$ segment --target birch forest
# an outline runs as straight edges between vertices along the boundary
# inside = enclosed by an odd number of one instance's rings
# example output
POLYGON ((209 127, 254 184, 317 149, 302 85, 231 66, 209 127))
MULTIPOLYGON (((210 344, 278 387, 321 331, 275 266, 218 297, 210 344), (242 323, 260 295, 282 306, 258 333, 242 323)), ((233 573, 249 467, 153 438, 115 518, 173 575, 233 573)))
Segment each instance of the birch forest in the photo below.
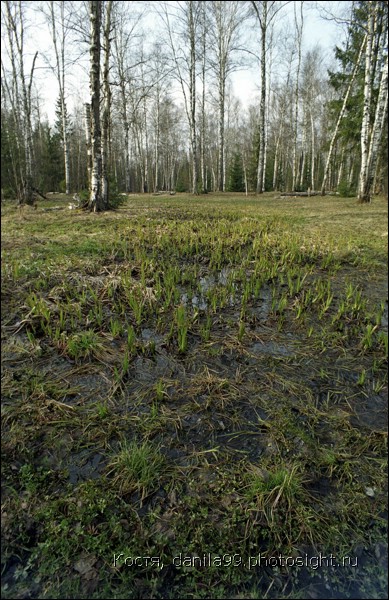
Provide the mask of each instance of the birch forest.
POLYGON ((1 2, 2 35, 1 92, 1 197, 32 205, 36 196, 56 191, 78 196, 82 205, 97 212, 117 205, 122 194, 134 193, 183 192, 202 194, 209 192, 240 192, 260 194, 269 191, 356 196, 361 203, 369 202, 374 194, 387 194, 388 11, 386 2, 318 3, 270 1, 223 1, 127 2, 111 0, 102 2, 42 1, 27 2, 7 0, 1 2), (332 48, 330 61, 323 48, 314 44, 307 20, 311 14, 332 21, 339 32, 339 44, 332 48), (255 102, 245 103, 232 85, 232 76, 249 68, 254 72, 258 91, 255 102), (55 119, 48 118, 47 87, 56 88, 55 119), (35 40, 45 35, 47 53, 36 50, 35 40), (334 11, 343 4, 341 16, 334 11))

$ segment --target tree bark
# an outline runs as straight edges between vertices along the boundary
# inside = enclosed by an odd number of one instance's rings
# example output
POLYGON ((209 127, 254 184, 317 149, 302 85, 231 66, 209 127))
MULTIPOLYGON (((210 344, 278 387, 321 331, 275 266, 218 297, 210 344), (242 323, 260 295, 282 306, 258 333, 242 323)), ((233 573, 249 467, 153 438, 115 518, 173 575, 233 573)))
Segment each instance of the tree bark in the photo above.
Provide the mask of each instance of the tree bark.
POLYGON ((205 109, 206 87, 206 43, 207 39, 206 16, 205 3, 202 1, 201 6, 202 34, 202 55, 201 59, 202 73, 202 97, 201 120, 201 140, 200 159, 200 163, 202 186, 202 192, 207 194, 206 158, 206 150, 205 146, 206 142, 205 138, 206 136, 206 116, 205 109))
POLYGON ((311 189, 314 190, 315 188, 315 129, 313 116, 311 111, 310 115, 311 125, 311 189))
POLYGON ((89 103, 85 103, 84 107, 85 111, 85 126, 86 138, 87 160, 87 164, 88 182, 89 190, 91 185, 92 169, 92 147, 91 124, 91 106, 89 103))
POLYGON ((370 198, 377 166, 380 144, 384 128, 388 105, 388 56, 386 56, 381 78, 379 92, 375 114, 374 123, 371 136, 370 145, 367 163, 366 175, 366 179, 364 183, 363 196, 359 196, 359 200, 363 202, 369 202, 370 198))
POLYGON ((370 124, 371 101, 372 95, 372 70, 371 66, 372 58, 372 53, 374 30, 374 18, 373 11, 375 2, 369 2, 368 11, 369 9, 368 28, 365 55, 365 68, 364 91, 363 116, 361 130, 361 169, 360 174, 358 199, 362 202, 370 202, 370 195, 367 189, 368 173, 369 146, 370 124))
POLYGON ((292 190, 296 189, 298 177, 298 166, 297 164, 298 160, 297 156, 298 136, 299 99, 299 84, 301 61, 301 48, 302 44, 303 22, 303 2, 300 2, 301 18, 301 27, 298 26, 296 12, 294 13, 297 32, 298 59, 296 76, 295 95, 294 128, 293 158, 292 161, 292 190))
POLYGON ((101 47, 100 42, 101 20, 101 2, 98 0, 92 0, 89 2, 90 12, 90 33, 91 37, 90 46, 90 81, 91 103, 91 156, 92 162, 90 192, 89 205, 90 210, 96 212, 102 211, 104 208, 102 192, 102 156, 101 135, 100 112, 100 61, 101 47))
POLYGON ((102 120, 102 204, 104 209, 109 208, 109 179, 108 175, 109 153, 109 141, 111 102, 111 92, 109 80, 110 41, 111 26, 112 0, 108 0, 106 8, 104 35, 104 56, 103 79, 104 101, 102 120))
POLYGON ((225 84, 222 80, 223 76, 224 75, 220 74, 219 84, 218 121, 218 191, 224 191, 224 129, 225 107, 225 84))
POLYGON ((256 190, 257 194, 263 193, 264 166, 265 158, 265 120, 266 98, 266 43, 267 21, 267 2, 263 0, 262 4, 263 10, 261 28, 261 86, 260 109, 260 143, 257 173, 257 185, 256 190))
POLYGON ((190 132, 192 156, 192 191, 195 195, 198 192, 197 187, 198 178, 197 165, 197 151, 196 128, 196 36, 195 23, 193 9, 194 2, 190 0, 188 8, 189 12, 188 18, 190 47, 190 61, 189 68, 190 90, 190 132))

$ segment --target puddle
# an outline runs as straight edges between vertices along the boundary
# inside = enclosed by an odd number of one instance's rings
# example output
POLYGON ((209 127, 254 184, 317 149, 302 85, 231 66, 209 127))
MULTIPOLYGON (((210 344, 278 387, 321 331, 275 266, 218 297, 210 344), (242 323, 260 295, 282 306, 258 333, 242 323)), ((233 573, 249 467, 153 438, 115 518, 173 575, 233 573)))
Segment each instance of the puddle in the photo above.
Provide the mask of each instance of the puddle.
MULTIPOLYGON (((230 283, 233 276, 233 270, 229 267, 225 267, 216 275, 212 274, 201 277, 198 281, 196 291, 193 292, 193 296, 189 293, 185 292, 184 288, 180 288, 181 302, 186 306, 191 303, 192 306, 200 310, 206 310, 209 303, 207 295, 214 287, 225 287, 230 283)), ((259 322, 264 322, 268 320, 271 311, 272 299, 272 288, 266 284, 262 286, 256 301, 257 306, 249 309, 251 315, 255 317, 259 322)), ((236 283, 232 283, 232 292, 226 300, 229 307, 233 307, 240 304, 242 295, 239 291, 236 283)))
POLYGON ((200 290, 201 294, 204 294, 211 289, 217 285, 225 286, 228 284, 229 276, 232 271, 232 269, 228 267, 225 267, 216 275, 211 274, 200 278, 198 286, 200 290))
POLYGON ((141 357, 137 357, 133 363, 135 370, 134 378, 139 382, 150 383, 154 383, 160 379, 165 378, 169 379, 177 376, 181 373, 183 373, 183 368, 173 359, 164 354, 161 354, 156 356, 154 360, 141 357))
POLYGON ((99 453, 92 454, 86 450, 72 456, 70 461, 67 466, 69 473, 69 481, 73 486, 80 482, 90 479, 94 480, 99 478, 106 464, 105 457, 99 453))
POLYGON ((256 318, 260 322, 266 322, 269 318, 271 310, 272 300, 272 291, 270 286, 264 285, 261 289, 257 302, 260 305, 255 307, 250 310, 250 314, 256 318))
POLYGON ((284 356, 289 357, 294 355, 294 352, 292 348, 277 343, 272 341, 267 342, 258 342, 253 345, 250 351, 255 354, 263 354, 275 356, 284 356))
MULTIPOLYGON (((207 304, 206 300, 201 296, 194 295, 191 299, 192 306, 199 309, 200 310, 206 310, 208 305, 207 304)), ((186 292, 181 295, 181 301, 186 307, 189 301, 189 296, 186 292)))
POLYGON ((388 419, 388 410, 386 393, 380 394, 373 394, 365 401, 361 398, 353 403, 354 414, 350 416, 350 422, 353 427, 361 427, 377 431, 386 431, 388 419))
POLYGON ((165 337, 157 333, 154 330, 146 328, 141 331, 141 335, 142 341, 147 342, 153 342, 155 343, 155 347, 158 348, 162 347, 165 343, 165 337))
MULTIPOLYGON (((186 307, 190 301, 192 306, 200 310, 206 310, 208 306, 207 298, 206 297, 208 292, 216 286, 226 286, 229 281, 229 277, 232 269, 228 267, 224 267, 217 275, 211 274, 200 278, 197 285, 197 292, 192 296, 186 292, 181 291, 181 301, 186 307)), ((233 305, 234 299, 232 295, 229 301, 231 306, 233 305)))

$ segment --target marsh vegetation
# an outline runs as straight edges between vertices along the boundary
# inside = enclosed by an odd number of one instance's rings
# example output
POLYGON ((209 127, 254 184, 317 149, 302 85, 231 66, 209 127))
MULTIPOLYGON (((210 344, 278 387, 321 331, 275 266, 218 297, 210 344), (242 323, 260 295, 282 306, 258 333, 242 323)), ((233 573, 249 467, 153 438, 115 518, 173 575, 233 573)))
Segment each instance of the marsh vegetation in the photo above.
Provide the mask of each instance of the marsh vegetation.
POLYGON ((2 310, 3 598, 386 598, 386 513, 387 319, 387 204, 383 198, 357 208, 355 198, 326 197, 283 200, 266 193, 260 198, 211 194, 206 197, 132 195, 117 211, 93 214, 67 209, 68 199, 59 195, 19 214, 13 204, 3 204, 2 310), (180 566, 173 559, 180 554, 190 557, 240 555, 241 565, 180 566), (356 557, 357 566, 315 568, 292 560, 320 556, 356 557), (114 556, 160 558, 160 564, 129 566, 114 556), (248 559, 259 555, 273 560, 271 565, 248 568, 248 559), (291 559, 283 565, 280 555, 291 559))

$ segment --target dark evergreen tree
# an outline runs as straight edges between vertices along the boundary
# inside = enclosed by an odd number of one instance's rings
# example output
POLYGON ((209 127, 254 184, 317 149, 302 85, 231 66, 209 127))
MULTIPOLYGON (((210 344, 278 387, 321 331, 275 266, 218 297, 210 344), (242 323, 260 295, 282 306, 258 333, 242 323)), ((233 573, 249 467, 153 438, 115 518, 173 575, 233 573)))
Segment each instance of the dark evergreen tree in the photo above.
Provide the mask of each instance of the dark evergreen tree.
MULTIPOLYGON (((59 96, 56 103, 56 112, 55 110, 56 119, 54 125, 55 132, 59 135, 62 144, 63 141, 63 134, 62 117, 61 100, 59 96)), ((65 107, 66 123, 68 123, 68 127, 66 129, 66 134, 70 137, 73 131, 72 125, 68 115, 67 107, 66 102, 64 105, 65 107)))
POLYGON ((237 152, 235 152, 232 159, 230 169, 229 168, 228 186, 227 190, 230 192, 241 192, 245 191, 244 175, 243 164, 241 155, 237 152))
POLYGON ((65 184, 64 179, 65 178, 63 160, 63 153, 61 143, 61 137, 59 133, 53 132, 47 122, 38 126, 34 136, 35 140, 37 172, 37 181, 38 189, 44 193, 48 191, 64 191, 65 184))
POLYGON ((21 196, 20 181, 21 160, 20 151, 20 146, 18 143, 18 133, 15 129, 15 124, 12 113, 2 109, 1 114, 1 183, 2 197, 9 198, 15 198, 21 196))
POLYGON ((190 166, 188 160, 185 160, 181 165, 178 171, 176 184, 175 189, 178 192, 190 192, 190 166))

